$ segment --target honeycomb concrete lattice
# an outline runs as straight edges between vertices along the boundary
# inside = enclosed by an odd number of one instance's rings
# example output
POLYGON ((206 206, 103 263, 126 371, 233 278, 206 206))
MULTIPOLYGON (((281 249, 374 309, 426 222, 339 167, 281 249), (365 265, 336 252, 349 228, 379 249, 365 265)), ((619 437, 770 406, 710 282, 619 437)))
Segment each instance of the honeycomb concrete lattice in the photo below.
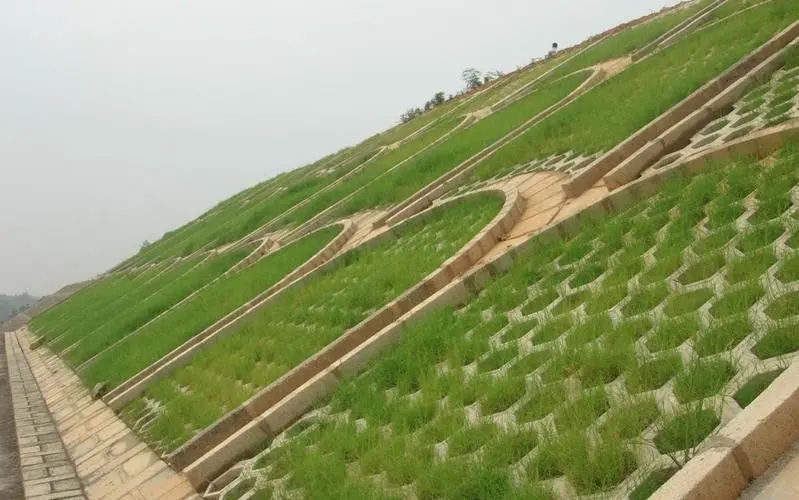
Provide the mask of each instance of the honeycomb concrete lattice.
MULTIPOLYGON (((783 357, 760 358, 751 352, 777 323, 766 314, 768 304, 797 290, 795 280, 784 283, 774 276, 795 253, 786 244, 796 227, 793 207, 778 218, 787 228, 764 245, 775 253, 772 265, 762 270, 759 281, 764 290, 753 300, 746 320, 749 324, 731 346, 719 345, 712 335, 718 335, 719 326, 730 325, 730 320, 715 318, 716 304, 725 304, 724 297, 741 290, 741 284, 730 285, 725 270, 747 264, 738 246, 754 233, 748 220, 756 214, 756 207, 742 212, 735 221, 733 234, 714 249, 725 260, 720 267, 697 273, 697 263, 705 263, 693 247, 714 237, 706 231, 707 220, 700 225, 693 243, 688 241, 678 264, 656 257, 667 241, 668 221, 661 221, 660 242, 642 253, 642 267, 628 277, 632 279, 610 309, 606 329, 627 324, 626 317, 633 310, 632 322, 641 320, 636 304, 644 303, 647 326, 636 332, 635 350, 639 366, 650 366, 661 359, 689 367, 683 374, 711 374, 717 366, 730 366, 730 374, 722 374, 721 386, 715 389, 720 395, 684 395, 680 388, 681 380, 672 375, 656 381, 657 387, 638 396, 630 394, 629 383, 614 380, 604 387, 608 397, 618 401, 643 401, 641 397, 653 397, 661 414, 676 414, 701 404, 717 413, 717 420, 706 432, 705 437, 715 428, 732 420, 741 410, 733 398, 722 396, 733 394, 759 373, 769 373, 783 368, 791 362, 783 357), (661 345, 657 335, 669 321, 667 312, 680 313, 672 306, 682 298, 702 290, 710 290, 698 310, 697 325, 689 328, 666 345, 661 345), (636 290, 648 279, 666 280, 668 287, 662 297, 647 301, 637 300, 659 284, 636 290), (686 285, 684 275, 691 275, 690 283, 686 285)), ((504 326, 490 337, 491 350, 464 367, 466 375, 478 376, 483 362, 500 377, 513 370, 513 361, 522 362, 540 352, 569 346, 572 337, 593 343, 592 337, 585 337, 586 316, 592 304, 582 292, 590 291, 590 297, 602 298, 611 294, 602 292, 607 281, 612 280, 627 256, 624 250, 614 252, 602 274, 588 273, 591 256, 603 249, 599 242, 581 242, 580 252, 567 252, 550 267, 559 284, 551 297, 535 285, 528 293, 532 298, 510 309, 504 326), (549 326, 564 322, 563 310, 576 326, 565 325, 554 330, 549 326), (530 324, 520 335, 514 331, 526 324, 530 324), (576 278, 581 284, 573 289, 571 284, 576 278), (568 304, 567 309, 557 310, 563 304, 568 304), (501 354, 509 348, 511 355, 501 354), (539 335, 547 338, 536 342, 539 335)), ((326 422, 348 422, 347 414, 335 412, 328 406, 310 413, 298 427, 303 430, 276 439, 272 447, 243 466, 240 479, 228 484, 223 491, 239 491, 242 483, 274 490, 281 488, 281 477, 269 476, 269 458, 276 450, 326 422), (266 468, 266 475, 249 471, 266 468)), ((631 473, 626 481, 618 486, 618 492, 627 491, 651 472, 673 466, 672 457, 657 454, 655 443, 664 426, 648 422, 640 436, 644 445, 637 446, 636 455, 646 466, 631 473)), ((466 408, 466 420, 481 422, 484 416, 501 427, 515 424, 527 398, 523 396, 499 413, 481 415, 481 403, 466 408)), ((661 216, 663 208, 673 208, 674 200, 659 200, 656 195, 647 211, 634 218, 642 222, 661 216)), ((555 409, 534 422, 536 430, 551 424, 555 409)), ((569 497, 575 493, 570 486, 555 481, 554 488, 569 497)), ((546 377, 546 361, 540 361, 533 375, 546 377)), ((600 427, 612 416, 604 412, 594 425, 600 427)), ((422 398, 421 393, 401 398, 410 402, 422 398)), ((355 421, 361 430, 367 422, 355 421)), ((606 331, 598 331, 598 337, 606 336, 606 331)), ((635 206, 633 213, 642 212, 635 206)))

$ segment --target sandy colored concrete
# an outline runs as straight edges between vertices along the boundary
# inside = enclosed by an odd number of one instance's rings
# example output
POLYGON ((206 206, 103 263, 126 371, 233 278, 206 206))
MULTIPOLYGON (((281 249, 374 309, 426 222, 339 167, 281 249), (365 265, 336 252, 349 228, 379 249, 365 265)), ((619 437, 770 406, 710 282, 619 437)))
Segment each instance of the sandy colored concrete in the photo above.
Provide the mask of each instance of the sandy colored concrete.
POLYGON ((788 452, 770 466, 763 475, 752 482, 739 498, 743 500, 771 500, 794 499, 799 498, 799 441, 795 441, 788 452))
MULTIPOLYGON (((27 426, 28 434, 41 432, 56 439, 50 446, 62 443, 65 450, 53 450, 64 463, 63 472, 73 471, 69 485, 74 490, 70 496, 55 496, 62 485, 55 482, 63 479, 55 472, 47 469, 52 478, 44 485, 50 488, 45 498, 82 498, 110 500, 183 500, 200 498, 185 479, 145 446, 102 401, 93 400, 81 381, 59 358, 43 348, 31 351, 29 347, 33 337, 26 327, 10 334, 16 343, 18 360, 30 367, 30 384, 26 387, 28 395, 25 399, 36 398, 42 401, 42 410, 33 413, 32 423, 27 426), (50 423, 37 423, 45 414, 51 417, 50 423)), ((31 481, 33 488, 42 487, 36 479, 31 481)), ((18 434, 23 437, 23 429, 18 426, 18 434)), ((37 466, 32 459, 30 466, 37 466)))

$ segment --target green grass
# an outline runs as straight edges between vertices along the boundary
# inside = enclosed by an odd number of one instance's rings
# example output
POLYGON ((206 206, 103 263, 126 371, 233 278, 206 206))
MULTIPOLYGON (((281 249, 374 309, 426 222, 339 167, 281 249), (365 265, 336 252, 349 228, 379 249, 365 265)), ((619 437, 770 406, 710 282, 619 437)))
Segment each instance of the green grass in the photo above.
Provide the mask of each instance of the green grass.
MULTIPOLYGON (((794 282, 799 280, 799 254, 794 254, 783 262, 779 270, 776 274, 777 278, 784 283, 794 282)), ((771 264, 773 264, 775 260, 772 255, 771 264)))
POLYGON ((674 468, 668 468, 666 469, 660 469, 653 472, 648 475, 645 480, 640 483, 630 494, 630 500, 645 500, 651 496, 676 473, 678 469, 674 468))
POLYGON ((725 360, 716 359, 707 361, 703 360, 695 363, 675 379, 674 391, 677 398, 681 403, 686 403, 709 397, 718 393, 734 375, 736 371, 730 362, 725 360))
POLYGON ((738 249, 745 254, 753 252, 762 248, 773 244, 775 240, 781 236, 785 230, 784 226, 779 222, 773 222, 757 227, 753 229, 742 237, 737 246, 738 249))
POLYGON ((656 359, 635 367, 626 374, 626 385, 628 390, 632 393, 637 393, 654 390, 660 388, 669 380, 681 371, 683 367, 682 362, 678 355, 674 354, 669 354, 661 358, 656 359))
POLYGON ((745 383, 741 387, 735 394, 734 398, 741 408, 745 408, 755 400, 785 369, 778 369, 756 375, 751 378, 745 383))
POLYGON ((790 292, 776 298, 770 302, 765 311, 768 316, 775 320, 779 320, 792 317, 799 314, 799 292, 790 292))
POLYGON ((164 262, 156 265, 146 266, 133 271, 122 271, 111 275, 87 287, 77 294, 55 308, 36 318, 31 322, 30 326, 35 333, 50 341, 66 333, 70 330, 77 330, 88 322, 102 321, 108 315, 103 313, 112 306, 114 302, 124 298, 126 294, 142 286, 165 270, 171 267, 175 262, 164 262))
POLYGON ((665 321, 659 325, 647 341, 646 344, 650 351, 656 352, 677 347, 683 343, 692 336, 699 330, 699 324, 696 316, 684 317, 665 321))
POLYGON ((672 453, 693 448, 699 445, 719 424, 720 420, 713 410, 699 407, 689 407, 666 423, 655 438, 655 443, 659 451, 663 453, 672 453))
POLYGON ((251 245, 240 250, 223 254, 210 258, 182 274, 166 273, 153 283, 154 292, 148 291, 125 297, 126 305, 120 305, 116 314, 111 315, 108 321, 91 331, 86 332, 68 353, 64 357, 68 364, 76 367, 99 353, 112 344, 124 338, 187 297, 192 293, 220 276, 254 250, 251 245))
POLYGON ((759 300, 764 294, 762 286, 756 282, 749 282, 734 291, 727 292, 724 296, 716 300, 710 311, 713 316, 718 319, 724 318, 739 313, 745 312, 759 300))
POLYGON ((707 279, 711 277, 725 266, 726 262, 723 254, 716 254, 711 256, 707 257, 692 265, 684 272, 679 276, 678 281, 684 285, 686 285, 707 279))
POLYGON ((99 356, 81 372, 81 376, 88 386, 105 380, 113 388, 183 343, 277 282, 292 270, 306 261, 332 240, 340 231, 340 227, 332 227, 312 234, 265 257, 252 266, 218 281, 206 288, 186 302, 162 315, 99 356))
POLYGON ((532 93, 470 126, 455 133, 445 142, 419 155, 398 168, 374 180, 366 190, 361 191, 343 203, 336 211, 337 216, 345 216, 365 209, 390 205, 402 201, 427 184, 458 165, 513 130, 532 117, 564 98, 587 78, 588 74, 580 74, 542 86, 532 93))
MULTIPOLYGON (((734 285, 743 282, 752 280, 765 273, 777 260, 775 255, 773 249, 769 248, 734 260, 729 264, 725 278, 727 282, 734 285)), ((777 272, 777 277, 781 279, 780 276, 781 272, 777 272)))
POLYGON ((770 329, 766 334, 752 349, 753 353, 761 359, 766 359, 795 352, 799 350, 799 336, 796 335, 796 328, 794 325, 777 327, 770 329))
POLYGON ((799 17, 799 5, 789 0, 777 0, 757 7, 744 16, 736 16, 724 22, 690 34, 671 46, 631 67, 578 98, 574 102, 536 126, 480 164, 474 175, 477 179, 485 179, 501 173, 513 166, 534 159, 571 151, 579 153, 592 153, 608 150, 732 65, 799 17), (658 88, 656 93, 639 91, 643 88, 658 88))
POLYGON ((631 28, 627 29, 580 52, 555 70, 551 76, 553 78, 563 75, 610 60, 628 55, 642 48, 703 8, 708 2, 706 0, 694 6, 669 13, 656 19, 645 22, 631 28))
POLYGON ((731 350, 753 331, 746 316, 742 315, 713 328, 699 333, 694 344, 694 348, 701 357, 709 356, 731 350))
MULTIPOLYGON (((188 364, 148 389, 142 398, 159 400, 165 406, 141 435, 159 450, 174 449, 209 424, 333 340, 417 282, 462 246, 496 214, 502 201, 493 195, 476 195, 447 208, 428 222, 418 219, 402 227, 402 235, 396 240, 389 239, 366 251, 352 251, 341 257, 339 266, 314 278, 303 287, 290 288, 271 304, 238 325, 234 331, 200 353, 188 364), (358 282, 358 287, 346 285, 358 282)), ((139 420, 138 406, 132 403, 130 412, 123 411, 124 419, 131 424, 139 420)))
POLYGON ((668 316, 675 317, 694 312, 714 297, 713 291, 705 288, 677 295, 673 295, 669 297, 665 304, 664 311, 668 316))
MULTIPOLYGON (((630 453, 645 429, 655 429, 657 448, 681 465, 720 422, 716 412, 702 406, 707 398, 725 394, 737 369, 730 351, 750 334, 764 326, 750 323, 742 311, 765 294, 760 283, 767 264, 747 265, 777 257, 773 251, 758 250, 725 264, 716 247, 689 269, 687 282, 702 279, 726 267, 725 280, 739 280, 736 286, 720 281, 713 290, 681 291, 673 272, 659 271, 661 278, 642 288, 631 279, 642 270, 641 254, 655 245, 658 261, 694 258, 686 250, 708 240, 695 230, 719 197, 734 201, 787 175, 793 156, 779 156, 775 167, 764 167, 743 159, 738 167, 710 169, 692 178, 675 177, 662 186, 659 194, 603 221, 585 224, 576 239, 537 239, 504 274, 490 278, 484 289, 458 310, 444 307, 407 326, 400 341, 368 366, 365 372, 343 381, 319 415, 327 424, 312 447, 290 447, 293 465, 284 472, 293 487, 319 494, 364 488, 363 498, 379 497, 387 491, 367 478, 377 473, 392 489, 401 485, 418 498, 456 497, 466 493, 491 497, 525 498, 531 492, 548 497, 543 481, 562 476, 580 495, 610 491, 641 465, 630 453), (320 453, 331 463, 349 464, 331 487, 325 471, 298 467, 320 453), (671 384, 681 406, 661 411, 650 393, 671 384), (714 316, 728 318, 702 328, 696 309, 706 302, 714 308, 714 316), (564 291, 563 284, 592 282, 591 294, 564 291), (517 426, 495 426, 489 417, 510 412, 517 426), (698 358, 683 364, 685 342, 695 350, 698 358), (662 303, 669 319, 646 313, 662 303), (621 303, 617 316, 612 323, 606 310, 621 303), (664 238, 659 244, 650 231, 660 229, 664 238), (559 270, 564 255, 571 266, 559 270), (574 310, 584 303, 588 316, 574 310), (516 468, 524 468, 524 475, 514 476, 516 468), (365 429, 355 433, 356 421, 365 429)), ((799 349, 788 325, 784 331, 764 335, 754 353, 777 355, 799 349)), ((724 242, 733 240, 739 232, 726 220, 716 232, 726 231, 724 242)), ((646 479, 638 492, 656 488, 665 478, 646 479)), ((172 382, 184 388, 195 378, 187 375, 172 382)), ((301 430, 295 439, 298 443, 308 430, 301 430)), ((182 432, 186 419, 174 423, 182 432)))
POLYGON ((668 287, 664 284, 654 285, 654 286, 636 291, 632 296, 631 301, 624 306, 622 310, 625 315, 629 316, 633 316, 647 312, 659 305, 669 294, 668 287))

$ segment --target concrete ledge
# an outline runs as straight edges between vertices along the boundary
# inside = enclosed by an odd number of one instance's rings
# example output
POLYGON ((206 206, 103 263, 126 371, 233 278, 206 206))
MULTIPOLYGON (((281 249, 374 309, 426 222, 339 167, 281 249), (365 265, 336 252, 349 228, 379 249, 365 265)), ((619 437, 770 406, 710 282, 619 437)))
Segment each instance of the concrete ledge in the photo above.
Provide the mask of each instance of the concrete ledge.
POLYGON ((729 500, 737 497, 738 493, 746 487, 747 481, 738 468, 732 450, 726 448, 720 448, 709 450, 690 462, 678 472, 649 499, 652 500, 674 500, 678 499, 691 500, 729 500))
POLYGON ((651 497, 655 500, 721 498, 736 498, 748 485, 749 481, 763 473, 769 466, 789 449, 795 440, 799 439, 799 364, 794 363, 772 382, 770 386, 720 430, 715 440, 724 445, 706 450, 693 458, 651 497))
POLYGON ((797 44, 794 40, 751 70, 744 76, 724 89, 719 94, 697 110, 671 127, 647 146, 641 148, 612 170, 603 178, 605 185, 611 190, 615 189, 635 178, 648 166, 652 164, 663 155, 671 151, 678 145, 686 141, 708 123, 728 110, 752 87, 762 78, 773 73, 781 66, 787 55, 797 44), (653 149, 652 144, 660 144, 659 148, 653 149))
MULTIPOLYGON (((337 362, 445 287, 457 277, 455 267, 464 268, 464 255, 468 255, 471 266, 498 241, 494 228, 518 219, 521 213, 519 203, 525 203, 517 191, 483 190, 456 197, 415 216, 368 242, 364 246, 377 244, 378 240, 398 236, 412 221, 431 217, 451 205, 467 198, 487 193, 501 194, 505 199, 504 206, 491 222, 457 253, 415 286, 296 367, 262 390, 239 407, 199 434, 169 456, 170 463, 180 470, 185 470, 195 486, 202 486, 230 464, 230 457, 242 457, 263 441, 245 438, 251 434, 264 413, 274 410, 270 415, 271 429, 289 424, 306 410, 307 404, 312 404, 324 390, 318 388, 318 384, 328 388, 326 375, 337 362), (285 397, 295 394, 291 408, 276 407, 285 397), (231 433, 231 426, 224 424, 232 420, 245 424, 231 433), (307 385, 321 376, 323 381, 307 385)), ((328 266, 335 265, 335 258, 328 266)))
MULTIPOLYGON (((588 189, 637 151, 717 96, 734 82, 738 80, 790 43, 799 35, 799 22, 795 22, 715 79, 707 83, 685 99, 655 119, 614 148, 607 152, 570 181, 562 185, 567 197, 575 197, 588 189)), ((624 183, 621 176, 618 181, 624 183)))
POLYGON ((260 310, 269 298, 298 279, 324 264, 347 243, 357 229, 351 221, 347 220, 335 224, 341 226, 341 233, 306 262, 269 288, 252 299, 246 304, 228 314, 163 357, 109 392, 104 398, 112 409, 118 410, 141 394, 149 386, 188 362, 199 349, 206 347, 216 340, 236 322, 260 310))

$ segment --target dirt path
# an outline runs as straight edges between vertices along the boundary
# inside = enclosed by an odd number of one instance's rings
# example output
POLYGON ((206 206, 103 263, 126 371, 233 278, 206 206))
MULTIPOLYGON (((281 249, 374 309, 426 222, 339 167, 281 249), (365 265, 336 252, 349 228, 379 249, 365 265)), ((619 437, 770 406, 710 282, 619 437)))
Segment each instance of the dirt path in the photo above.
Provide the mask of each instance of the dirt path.
POLYGON ((10 500, 20 500, 24 499, 20 470, 13 407, 11 401, 11 396, 6 359, 4 334, 0 334, 0 498, 10 500))

